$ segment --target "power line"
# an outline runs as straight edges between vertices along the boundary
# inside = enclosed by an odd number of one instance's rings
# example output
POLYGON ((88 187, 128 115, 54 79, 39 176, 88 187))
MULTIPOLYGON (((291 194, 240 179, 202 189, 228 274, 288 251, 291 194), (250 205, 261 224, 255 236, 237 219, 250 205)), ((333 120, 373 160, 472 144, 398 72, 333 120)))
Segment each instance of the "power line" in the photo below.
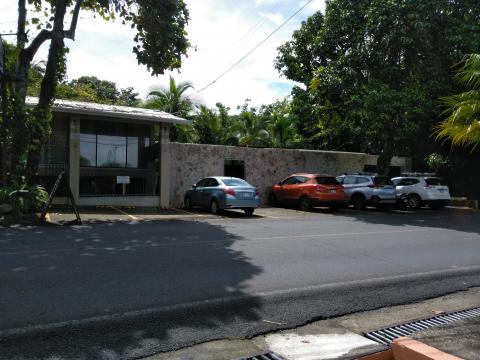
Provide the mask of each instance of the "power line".
POLYGON ((252 27, 238 40, 238 44, 234 51, 234 52, 240 48, 246 41, 250 37, 254 35, 255 33, 267 19, 268 16, 273 14, 274 11, 281 5, 282 1, 281 0, 276 2, 274 6, 272 6, 268 12, 268 13, 264 14, 260 20, 252 27))
POLYGON ((191 95, 195 95, 203 91, 215 83, 239 64, 258 48, 264 43, 286 24, 290 20, 306 7, 309 4, 314 0, 309 0, 289 17, 280 25, 272 32, 252 49, 226 70, 222 73, 214 80, 207 85, 191 95))

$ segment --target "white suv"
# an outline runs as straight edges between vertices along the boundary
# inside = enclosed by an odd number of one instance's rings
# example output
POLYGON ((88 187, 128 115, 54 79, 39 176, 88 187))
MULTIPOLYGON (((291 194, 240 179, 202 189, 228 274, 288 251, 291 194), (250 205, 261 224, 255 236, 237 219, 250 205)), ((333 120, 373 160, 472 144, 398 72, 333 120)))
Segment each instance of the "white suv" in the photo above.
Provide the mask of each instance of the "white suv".
POLYGON ((438 209, 448 204, 450 200, 450 195, 448 186, 443 181, 440 177, 438 177, 433 174, 410 174, 405 174, 403 176, 392 178, 393 183, 396 185, 396 190, 397 196, 403 195, 407 197, 407 203, 409 207, 419 209, 423 204, 438 209))

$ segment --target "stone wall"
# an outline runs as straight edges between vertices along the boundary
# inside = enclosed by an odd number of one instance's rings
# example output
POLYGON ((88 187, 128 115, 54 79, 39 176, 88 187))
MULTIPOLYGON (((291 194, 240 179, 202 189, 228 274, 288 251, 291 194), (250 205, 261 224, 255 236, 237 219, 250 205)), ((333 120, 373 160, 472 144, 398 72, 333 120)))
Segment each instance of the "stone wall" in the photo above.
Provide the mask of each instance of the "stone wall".
MULTIPOLYGON (((375 165, 377 156, 363 153, 355 153, 328 151, 264 148, 256 148, 195 144, 170 143, 170 201, 171 207, 179 207, 183 205, 183 198, 186 191, 195 183, 206 176, 224 176, 224 160, 228 159, 241 160, 245 161, 245 170, 246 180, 253 185, 257 186, 261 193, 264 203, 267 199, 269 187, 293 173, 300 172, 340 175, 346 172, 363 171, 365 165, 375 165)), ((400 166, 402 171, 410 171, 410 164, 409 159, 394 157, 391 166, 400 166)))

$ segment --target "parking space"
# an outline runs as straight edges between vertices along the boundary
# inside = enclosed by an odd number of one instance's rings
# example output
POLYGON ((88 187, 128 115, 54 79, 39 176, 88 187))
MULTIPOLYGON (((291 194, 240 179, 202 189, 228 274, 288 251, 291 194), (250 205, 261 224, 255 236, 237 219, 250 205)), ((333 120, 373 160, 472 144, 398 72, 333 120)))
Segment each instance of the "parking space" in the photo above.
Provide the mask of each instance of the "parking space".
MULTIPOLYGON (((369 216, 376 216, 383 215, 392 217, 404 215, 418 215, 418 217, 462 211, 475 211, 471 209, 459 207, 447 207, 443 209, 433 209, 426 207, 418 209, 412 209, 402 210, 394 208, 386 210, 379 210, 372 207, 368 207, 364 210, 356 210, 350 207, 339 211, 332 211, 327 208, 314 208, 308 212, 293 208, 271 207, 258 208, 252 216, 246 216, 242 210, 227 210, 222 212, 218 215, 213 215, 203 210, 199 210, 144 208, 106 206, 104 207, 92 207, 79 209, 82 221, 88 223, 146 221, 169 220, 215 220, 219 221, 224 220, 257 220, 261 219, 268 220, 288 220, 316 218, 369 216)), ((63 224, 75 219, 73 213, 67 208, 57 208, 48 213, 49 222, 63 224)))

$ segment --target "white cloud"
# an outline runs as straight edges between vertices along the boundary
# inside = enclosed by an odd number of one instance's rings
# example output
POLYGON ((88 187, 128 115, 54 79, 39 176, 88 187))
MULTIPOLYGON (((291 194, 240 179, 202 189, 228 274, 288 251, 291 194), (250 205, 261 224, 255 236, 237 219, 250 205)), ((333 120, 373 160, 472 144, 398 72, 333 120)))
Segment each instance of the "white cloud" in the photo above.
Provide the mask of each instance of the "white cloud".
MULTIPOLYGON (((193 82, 197 91, 211 82, 264 39, 288 17, 302 5, 296 0, 291 0, 281 3, 277 0, 251 0, 239 2, 232 0, 186 0, 191 19, 187 30, 190 41, 197 51, 192 48, 184 59, 180 73, 174 72, 174 77, 179 81, 187 80, 193 82)), ((159 87, 167 84, 169 73, 157 78, 150 76, 145 66, 137 64, 135 56, 132 52, 134 31, 130 27, 119 23, 109 23, 99 19, 93 19, 89 13, 82 13, 75 42, 67 42, 70 49, 67 68, 69 78, 74 78, 84 75, 94 75, 102 79, 114 81, 121 87, 133 86, 144 97, 152 87, 159 87)), ((268 103, 289 94, 292 83, 281 77, 272 65, 277 53, 277 47, 290 39, 293 30, 299 27, 300 23, 316 11, 324 9, 324 0, 314 0, 311 4, 244 60, 211 86, 200 93, 191 97, 212 107, 219 101, 233 108, 243 103, 246 98, 251 98, 253 106, 268 103)), ((0 22, 0 31, 7 31, 7 27, 15 28, 16 12, 16 3, 9 0, 0 0, 2 11, 0 22), (9 24, 1 24, 8 21, 13 22, 9 24)), ((48 47, 43 46, 36 59, 45 58, 48 47)))

